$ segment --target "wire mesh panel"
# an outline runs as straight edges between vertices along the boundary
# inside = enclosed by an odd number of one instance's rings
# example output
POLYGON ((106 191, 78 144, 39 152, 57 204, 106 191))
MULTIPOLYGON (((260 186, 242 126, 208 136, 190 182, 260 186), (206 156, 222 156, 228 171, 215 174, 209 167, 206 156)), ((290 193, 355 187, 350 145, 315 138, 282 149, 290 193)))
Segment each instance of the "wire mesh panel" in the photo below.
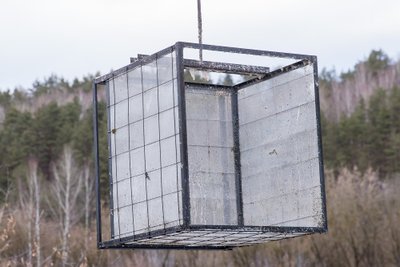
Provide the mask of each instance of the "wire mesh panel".
POLYGON ((323 224, 321 189, 319 169, 319 156, 317 134, 317 120, 315 110, 314 75, 312 66, 308 65, 301 68, 244 88, 238 92, 241 166, 244 216, 246 225, 269 225, 278 226, 317 227, 323 224))
POLYGON ((97 194, 98 248, 131 248, 226 249, 327 231, 327 226, 319 111, 317 65, 315 56, 185 43, 179 43, 150 56, 141 55, 126 67, 94 79, 94 116, 97 194), (99 160, 98 101, 97 88, 106 88, 109 161, 105 163, 99 160), (103 242, 102 235, 100 188, 101 164, 108 164, 111 238, 103 242), (203 49, 203 61, 198 60, 199 49, 203 49))
POLYGON ((188 140, 189 183, 191 215, 191 223, 195 224, 216 225, 237 225, 235 171, 234 165, 233 142, 232 102, 231 104, 232 93, 227 90, 210 90, 194 85, 189 85, 185 87, 186 103, 186 111, 188 140))
POLYGON ((174 60, 176 56, 172 53, 136 67, 124 73, 108 79, 109 107, 108 105, 109 121, 110 156, 112 199, 112 237, 116 239, 179 225, 182 218, 182 211, 180 201, 181 188, 180 175, 180 148, 177 91, 176 73, 174 60))

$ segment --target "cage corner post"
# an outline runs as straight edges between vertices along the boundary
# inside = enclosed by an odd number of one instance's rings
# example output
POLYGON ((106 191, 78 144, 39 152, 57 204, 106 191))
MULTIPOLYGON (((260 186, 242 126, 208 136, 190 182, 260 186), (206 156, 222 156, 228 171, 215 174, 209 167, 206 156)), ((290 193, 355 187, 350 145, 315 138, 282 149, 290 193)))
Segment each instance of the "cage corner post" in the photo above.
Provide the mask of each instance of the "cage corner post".
POLYGON ((181 166, 182 188, 182 211, 183 223, 182 227, 185 229, 189 228, 191 223, 190 208, 189 176, 188 159, 187 134, 186 107, 185 91, 184 70, 184 49, 185 45, 181 42, 177 42, 175 45, 176 53, 177 78, 178 92, 179 117, 180 133, 180 146, 181 166))
POLYGON ((99 249, 103 248, 102 245, 102 232, 101 211, 100 188, 99 157, 99 143, 98 138, 99 140, 98 127, 98 105, 97 84, 95 80, 92 82, 93 100, 93 130, 94 140, 93 144, 94 150, 95 184, 96 198, 96 219, 97 241, 97 248, 99 249))
POLYGON ((318 65, 318 61, 316 56, 311 56, 311 60, 313 68, 315 95, 316 108, 315 113, 316 111, 317 125, 317 131, 318 147, 320 155, 319 159, 319 163, 320 181, 321 187, 322 209, 323 215, 322 219, 323 221, 321 226, 322 230, 321 232, 328 232, 328 222, 327 213, 326 200, 325 175, 324 171, 323 148, 322 132, 321 117, 320 103, 319 92, 319 88, 318 65))

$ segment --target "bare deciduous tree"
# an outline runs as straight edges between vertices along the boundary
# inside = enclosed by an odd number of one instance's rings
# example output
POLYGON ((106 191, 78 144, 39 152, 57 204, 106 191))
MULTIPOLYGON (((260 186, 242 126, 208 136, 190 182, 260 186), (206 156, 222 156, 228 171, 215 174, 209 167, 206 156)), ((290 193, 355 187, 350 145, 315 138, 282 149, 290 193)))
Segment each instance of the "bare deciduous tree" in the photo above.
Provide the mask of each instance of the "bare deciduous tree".
POLYGON ((93 196, 94 186, 94 182, 93 184, 94 179, 90 179, 90 167, 89 163, 85 163, 83 166, 83 170, 84 190, 84 207, 85 227, 85 249, 87 249, 88 245, 88 241, 90 230, 90 220, 91 206, 90 204, 92 200, 93 196))
MULTIPOLYGON (((41 236, 40 238, 41 230, 41 199, 40 195, 41 187, 40 178, 38 174, 38 161, 34 157, 28 158, 27 167, 27 172, 26 176, 27 182, 27 197, 25 194, 21 193, 19 197, 20 205, 22 209, 27 211, 28 231, 28 253, 27 266, 33 266, 33 258, 36 257, 36 266, 41 266, 42 263, 41 258, 41 236)), ((20 192, 26 191, 22 187, 20 184, 20 192)))
POLYGON ((38 267, 41 266, 41 248, 40 229, 41 231, 40 224, 41 211, 40 200, 40 183, 38 175, 38 161, 34 159, 30 159, 28 163, 29 167, 30 179, 32 181, 32 185, 34 193, 34 210, 35 214, 34 218, 34 235, 35 237, 34 248, 36 256, 36 264, 38 267))
POLYGON ((56 205, 56 208, 51 209, 58 216, 61 230, 61 258, 62 266, 66 266, 68 261, 69 249, 69 240, 71 228, 80 218, 80 213, 78 207, 78 197, 81 192, 82 182, 82 177, 81 173, 77 168, 74 162, 72 149, 68 146, 65 146, 63 150, 62 156, 58 163, 53 165, 54 183, 52 189, 56 202, 52 206, 56 205))

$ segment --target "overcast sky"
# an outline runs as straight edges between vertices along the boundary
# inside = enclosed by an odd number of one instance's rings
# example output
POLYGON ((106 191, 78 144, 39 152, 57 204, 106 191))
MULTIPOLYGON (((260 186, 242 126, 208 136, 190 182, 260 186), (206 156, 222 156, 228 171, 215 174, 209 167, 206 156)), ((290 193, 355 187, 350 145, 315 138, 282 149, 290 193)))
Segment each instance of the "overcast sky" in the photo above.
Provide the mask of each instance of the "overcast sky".
MULTIPOLYGON (((112 69, 116 69, 129 63, 129 57, 138 54, 151 54, 173 44, 177 41, 197 42, 197 8, 196 0, 30 0, 0 0, 0 90, 12 89, 18 86, 29 88, 36 79, 42 79, 53 73, 62 76, 68 80, 98 71, 104 74, 112 69)), ((203 43, 288 52, 318 55, 320 69, 335 67, 337 71, 348 70, 358 61, 364 59, 372 49, 383 49, 391 58, 400 59, 400 0, 248 0, 244 1, 220 0, 202 0, 203 12, 203 43)))

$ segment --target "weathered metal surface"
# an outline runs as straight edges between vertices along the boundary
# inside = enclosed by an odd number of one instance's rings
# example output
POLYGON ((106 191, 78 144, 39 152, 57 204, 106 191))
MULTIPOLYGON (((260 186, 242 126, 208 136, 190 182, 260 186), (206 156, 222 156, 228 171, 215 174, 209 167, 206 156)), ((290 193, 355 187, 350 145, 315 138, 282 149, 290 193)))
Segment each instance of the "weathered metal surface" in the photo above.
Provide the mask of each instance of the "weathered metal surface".
POLYGON ((183 50, 187 48, 200 49, 199 44, 179 43, 152 55, 139 55, 127 66, 94 80, 95 149, 96 153, 98 242, 98 248, 195 249, 228 249, 314 233, 327 231, 318 94, 317 68, 315 56, 206 45, 201 45, 205 52, 209 51, 274 58, 291 59, 285 66, 263 66, 223 62, 201 61, 185 58, 183 50), (106 84, 108 124, 111 221, 111 239, 103 242, 101 223, 99 169, 97 110, 97 88, 106 84), (239 75, 238 79, 225 84, 211 76, 185 80, 185 71, 191 69, 225 75, 239 75))
POLYGON ((186 59, 184 62, 184 67, 194 68, 203 70, 227 73, 254 75, 261 74, 261 75, 265 74, 269 72, 269 68, 267 67, 244 65, 230 63, 214 62, 204 61, 190 60, 186 59))

